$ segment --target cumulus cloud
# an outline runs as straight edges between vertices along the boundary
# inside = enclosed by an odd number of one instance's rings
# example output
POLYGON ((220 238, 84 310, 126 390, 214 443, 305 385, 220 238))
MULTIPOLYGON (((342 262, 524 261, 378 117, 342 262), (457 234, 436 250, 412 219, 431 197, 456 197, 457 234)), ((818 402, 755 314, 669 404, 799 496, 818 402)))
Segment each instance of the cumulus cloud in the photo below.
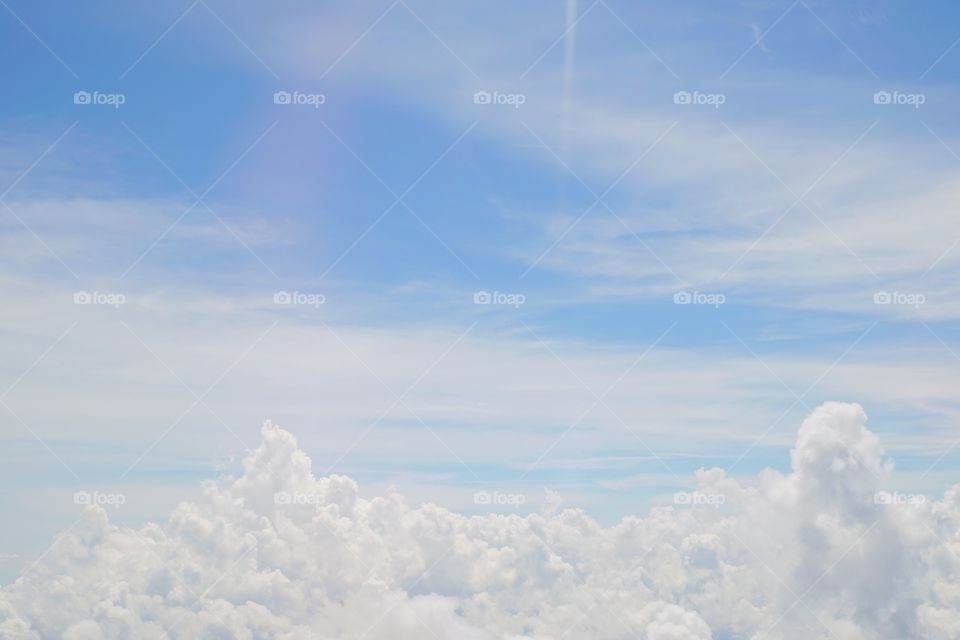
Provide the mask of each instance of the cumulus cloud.
POLYGON ((91 505, 76 528, 57 537, 49 551, 0 595, 0 638, 93 640, 102 638, 383 639, 432 638, 458 640, 593 638, 642 640, 960 638, 960 587, 956 587, 960 541, 960 484, 936 501, 898 493, 889 486, 891 465, 858 404, 826 403, 809 415, 799 430, 788 474, 766 469, 753 483, 738 482, 717 468, 698 471, 695 487, 643 517, 630 516, 604 528, 581 510, 558 508, 555 500, 535 514, 464 516, 432 504, 412 506, 395 492, 369 500, 359 497, 357 483, 343 476, 313 477, 310 460, 290 433, 268 423, 262 430, 262 443, 245 461, 242 475, 208 482, 201 501, 179 505, 167 522, 134 529, 112 525, 105 510, 91 505))

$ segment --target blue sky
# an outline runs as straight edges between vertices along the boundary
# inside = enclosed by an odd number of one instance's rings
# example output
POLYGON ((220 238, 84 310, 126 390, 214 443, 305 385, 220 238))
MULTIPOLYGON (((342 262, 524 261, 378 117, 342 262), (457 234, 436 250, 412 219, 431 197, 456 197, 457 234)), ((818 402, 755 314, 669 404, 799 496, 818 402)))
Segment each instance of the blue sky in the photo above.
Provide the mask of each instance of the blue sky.
POLYGON ((541 497, 545 487, 607 519, 642 509, 658 496, 684 487, 702 465, 748 476, 767 466, 783 467, 798 424, 811 407, 829 399, 860 402, 897 465, 902 486, 930 492, 946 487, 957 467, 955 373, 960 363, 957 196, 958 8, 951 3, 836 2, 550 3, 277 3, 173 2, 40 5, 4 0, 0 16, 4 95, 0 108, 0 219, 5 307, 2 424, 4 507, 26 524, 0 538, 13 568, 78 516, 69 496, 79 488, 120 486, 133 497, 124 516, 134 521, 161 513, 219 467, 231 468, 268 418, 295 432, 317 467, 352 476, 371 489, 396 484, 407 495, 467 509, 475 487, 503 487, 541 497), (282 291, 325 296, 323 305, 276 305, 273 296, 282 291), (74 304, 77 291, 124 295, 121 306, 74 304), (476 305, 478 290, 523 296, 523 305, 476 305), (123 105, 73 103, 75 91, 123 96, 123 105), (323 96, 323 104, 274 104, 277 91, 323 96), (723 304, 674 304, 678 291, 722 297, 723 304), (476 104, 476 91, 522 97, 522 104, 476 104), (709 104, 677 104, 678 91, 709 104), (892 292, 894 304, 875 304, 877 292, 892 292))

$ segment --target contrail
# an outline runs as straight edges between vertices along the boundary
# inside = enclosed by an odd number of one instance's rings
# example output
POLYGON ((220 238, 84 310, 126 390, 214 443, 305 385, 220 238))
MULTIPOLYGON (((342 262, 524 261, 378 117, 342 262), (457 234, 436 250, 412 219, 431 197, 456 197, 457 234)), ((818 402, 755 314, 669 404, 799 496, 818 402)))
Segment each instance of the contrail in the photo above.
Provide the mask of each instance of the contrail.
MULTIPOLYGON (((563 84, 561 100, 561 142, 560 155, 564 162, 568 163, 569 132, 572 107, 572 96, 575 46, 577 19, 577 0, 566 0, 566 27, 564 42, 563 84)), ((561 212, 566 210, 566 188, 568 176, 564 174, 560 174, 558 188, 558 205, 561 212)))
POLYGON ((577 0, 567 0, 566 7, 566 33, 564 41, 564 59, 563 80, 562 115, 563 155, 566 161, 570 120, 570 114, 572 106, 572 92, 576 33, 577 9, 577 0))

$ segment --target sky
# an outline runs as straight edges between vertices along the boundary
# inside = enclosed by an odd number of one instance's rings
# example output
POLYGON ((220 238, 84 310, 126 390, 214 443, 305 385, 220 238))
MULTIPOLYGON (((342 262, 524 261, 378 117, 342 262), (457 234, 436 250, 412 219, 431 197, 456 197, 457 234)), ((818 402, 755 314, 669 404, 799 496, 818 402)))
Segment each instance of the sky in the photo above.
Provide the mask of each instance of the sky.
MULTIPOLYGON (((893 467, 878 466, 875 490, 934 498, 952 490, 960 463, 955 373, 960 365, 960 225, 956 216, 960 139, 956 118, 960 41, 954 3, 825 1, 635 2, 572 0, 530 3, 429 1, 273 2, 34 3, 0 0, 0 45, 5 99, 0 102, 0 335, 4 356, 0 365, 0 507, 16 525, 0 530, 0 579, 8 585, 43 558, 54 537, 89 518, 81 495, 124 496, 108 522, 140 532, 203 494, 201 482, 247 474, 243 462, 267 446, 265 421, 293 437, 318 479, 342 474, 363 500, 401 493, 414 511, 426 502, 455 514, 536 517, 547 495, 609 532, 630 518, 652 517, 712 468, 745 491, 763 491, 770 472, 800 483, 798 428, 828 401, 858 403, 893 467)), ((698 604, 672 602, 700 616, 714 636, 735 638, 752 623, 715 619, 698 604)))

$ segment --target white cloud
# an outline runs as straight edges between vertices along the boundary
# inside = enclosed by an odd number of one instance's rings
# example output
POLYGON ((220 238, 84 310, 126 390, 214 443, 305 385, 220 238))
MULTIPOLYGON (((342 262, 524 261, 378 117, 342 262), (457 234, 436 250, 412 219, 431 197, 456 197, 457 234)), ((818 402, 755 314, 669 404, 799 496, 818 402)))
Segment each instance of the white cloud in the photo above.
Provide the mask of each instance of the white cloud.
POLYGON ((710 638, 960 638, 960 591, 956 587, 960 484, 938 501, 891 492, 876 503, 892 467, 858 404, 826 403, 805 419, 791 454, 791 472, 764 471, 754 486, 743 485, 716 469, 698 471, 694 496, 723 496, 713 504, 666 506, 604 528, 581 510, 548 507, 527 517, 495 515, 466 517, 431 504, 411 506, 396 491, 370 500, 359 497, 357 483, 343 476, 313 477, 310 460, 289 432, 267 424, 261 445, 245 460, 243 474, 207 483, 203 501, 179 505, 167 523, 132 529, 110 524, 106 510, 91 506, 75 529, 57 537, 51 549, 0 595, 0 636, 7 638, 416 638, 465 639, 578 637, 655 640, 700 640, 710 638))
MULTIPOLYGON (((477 134, 504 145, 517 161, 556 174, 578 192, 581 178, 598 195, 629 169, 606 200, 616 217, 600 204, 581 217, 594 198, 533 211, 527 202, 505 202, 510 209, 525 210, 541 231, 533 238, 505 241, 509 255, 523 265, 589 280, 586 292, 601 297, 658 298, 681 288, 708 287, 725 290, 742 303, 903 316, 908 309, 874 306, 871 295, 879 288, 924 293, 929 303, 911 313, 927 318, 954 318, 959 312, 954 274, 958 263, 953 207, 960 186, 953 175, 956 143, 948 129, 905 126, 869 99, 877 87, 871 76, 828 78, 786 63, 775 74, 750 72, 746 63, 738 67, 734 83, 721 83, 731 110, 675 108, 670 97, 678 88, 673 78, 646 50, 617 46, 618 38, 632 38, 621 22, 602 7, 582 13, 578 26, 595 45, 578 68, 575 100, 563 99, 559 47, 537 60, 564 29, 544 19, 543 11, 512 10, 510 26, 522 28, 522 36, 510 37, 505 25, 489 26, 479 14, 469 21, 436 4, 423 16, 451 39, 458 54, 482 80, 480 84, 521 90, 528 99, 517 113, 483 114, 477 134), (647 68, 642 93, 623 79, 647 68), (537 139, 544 141, 580 178, 572 176, 537 139), (822 104, 833 104, 833 118, 822 118, 822 104), (489 28, 503 34, 490 46, 489 28)), ((378 39, 365 40, 338 63, 338 72, 389 88, 389 98, 415 105, 458 131, 479 117, 463 105, 479 81, 431 38, 395 44, 409 33, 403 10, 397 10, 377 23, 378 39)), ((298 14, 291 32, 321 34, 294 51, 286 43, 273 53, 294 72, 308 72, 339 57, 344 35, 375 19, 349 12, 306 20, 298 14)), ((685 87, 714 85, 716 74, 697 78, 708 58, 717 64, 717 76, 744 51, 739 31, 730 31, 732 50, 685 38, 649 41, 660 57, 681 71, 685 87)), ((931 110, 952 102, 943 88, 926 87, 931 110)), ((701 17, 715 36, 717 24, 701 17)))

